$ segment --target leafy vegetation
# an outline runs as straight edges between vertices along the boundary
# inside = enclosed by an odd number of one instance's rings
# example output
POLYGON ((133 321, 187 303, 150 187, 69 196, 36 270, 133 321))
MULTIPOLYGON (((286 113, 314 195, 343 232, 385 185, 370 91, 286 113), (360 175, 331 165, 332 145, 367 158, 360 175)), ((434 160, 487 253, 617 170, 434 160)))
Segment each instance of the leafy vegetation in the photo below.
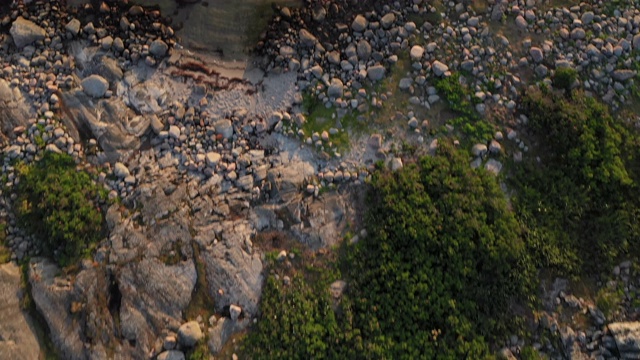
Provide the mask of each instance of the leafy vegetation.
POLYGON ((408 166, 398 173, 378 172, 373 175, 369 214, 367 221, 371 235, 357 244, 349 256, 350 276, 356 326, 362 331, 363 349, 368 358, 486 358, 489 354, 488 341, 503 333, 510 325, 505 316, 512 300, 525 298, 529 292, 532 278, 523 243, 519 239, 518 226, 494 178, 482 169, 474 170, 469 167, 467 156, 445 144, 440 147, 438 156, 422 158, 418 165, 408 166))
POLYGON ((570 98, 547 96, 539 91, 532 90, 523 98, 521 110, 529 117, 529 127, 534 136, 543 140, 539 146, 541 162, 531 160, 515 167, 515 172, 510 181, 517 194, 514 200, 514 207, 525 230, 525 239, 538 267, 551 268, 565 273, 576 274, 580 272, 595 273, 600 270, 609 269, 615 260, 628 256, 637 256, 640 232, 638 221, 638 190, 637 137, 634 131, 612 117, 605 106, 580 94, 575 94, 570 98))
POLYGON ((570 91, 573 84, 577 78, 577 72, 575 69, 566 67, 568 68, 558 68, 555 73, 552 79, 553 86, 559 89, 563 89, 567 91, 570 91))
POLYGON ((76 170, 74 159, 67 155, 45 152, 42 159, 30 165, 21 163, 16 166, 16 171, 20 181, 15 190, 17 195, 15 210, 22 227, 34 234, 43 253, 54 258, 62 267, 73 263, 81 256, 91 249, 92 245, 98 241, 103 234, 103 216, 98 204, 106 199, 106 191, 94 183, 88 173, 76 170))
POLYGON ((442 93, 450 108, 460 115, 450 122, 468 138, 466 139, 473 143, 478 142, 488 142, 492 137, 494 132, 494 127, 488 122, 479 116, 474 108, 475 104, 475 100, 479 100, 471 94, 469 90, 460 83, 460 73, 454 73, 450 77, 436 79, 435 86, 441 95, 442 93))
POLYGON ((378 358, 397 359, 430 358, 450 359, 465 358, 481 359, 490 357, 489 340, 502 336, 517 326, 510 317, 507 322, 508 310, 513 299, 525 299, 531 290, 532 278, 523 243, 519 239, 518 224, 506 205, 506 201, 494 178, 484 170, 474 170, 469 167, 467 155, 443 144, 438 156, 421 158, 419 164, 409 165, 395 174, 381 169, 374 174, 369 193, 369 211, 367 222, 371 235, 346 248, 340 261, 349 284, 348 291, 334 310, 327 288, 331 281, 339 278, 339 273, 324 269, 310 282, 309 276, 297 273, 292 276, 290 285, 286 286, 272 275, 267 279, 260 304, 261 314, 257 325, 245 342, 246 355, 254 359, 285 358, 289 359, 326 358, 374 359, 378 358))

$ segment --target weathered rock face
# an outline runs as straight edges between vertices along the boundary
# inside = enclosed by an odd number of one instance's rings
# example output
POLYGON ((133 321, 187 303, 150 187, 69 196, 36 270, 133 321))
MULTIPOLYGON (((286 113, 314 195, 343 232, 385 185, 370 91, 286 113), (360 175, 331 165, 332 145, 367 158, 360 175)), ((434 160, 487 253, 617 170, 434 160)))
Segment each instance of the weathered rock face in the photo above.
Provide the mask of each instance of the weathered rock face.
POLYGON ((76 142, 80 142, 81 138, 96 138, 109 160, 116 160, 122 155, 139 148, 140 141, 133 132, 126 128, 122 120, 135 117, 129 108, 118 98, 101 100, 96 103, 82 91, 77 89, 62 93, 63 110, 66 116, 61 117, 70 135, 76 142))
POLYGON ((44 39, 46 35, 46 33, 44 29, 33 22, 22 17, 18 17, 13 23, 10 32, 15 44, 17 48, 22 48, 25 46, 44 39))
POLYGON ((9 137, 12 133, 13 129, 19 126, 26 126, 28 119, 33 116, 33 111, 30 105, 28 105, 18 87, 10 87, 9 83, 3 79, 0 79, 0 137, 9 137))
POLYGON ((81 271, 77 276, 73 284, 63 276, 59 276, 60 270, 57 266, 48 260, 42 259, 33 259, 29 265, 29 279, 32 289, 32 296, 37 309, 43 316, 50 330, 51 339, 63 358, 70 359, 106 358, 105 344, 109 344, 114 340, 113 319, 107 308, 101 304, 108 304, 108 295, 107 282, 102 271, 92 268, 81 271))
POLYGON ((8 263, 0 266, 0 305, 0 359, 7 359, 24 360, 37 359, 40 355, 40 347, 37 338, 32 329, 32 321, 26 313, 22 311, 20 304, 20 300, 22 296, 20 269, 12 263, 8 263))
POLYGON ((619 323, 612 323, 607 326, 608 329, 615 341, 616 347, 621 359, 640 359, 640 322, 621 322, 619 323))

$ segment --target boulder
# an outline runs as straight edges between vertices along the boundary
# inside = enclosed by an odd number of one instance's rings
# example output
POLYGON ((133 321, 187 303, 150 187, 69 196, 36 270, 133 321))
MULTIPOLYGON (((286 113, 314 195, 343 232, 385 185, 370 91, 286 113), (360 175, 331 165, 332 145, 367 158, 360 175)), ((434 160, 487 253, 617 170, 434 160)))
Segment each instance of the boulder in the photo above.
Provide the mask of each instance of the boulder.
POLYGON ((378 64, 378 65, 371 66, 367 71, 367 75, 370 80, 374 81, 378 81, 384 78, 384 76, 386 72, 386 70, 384 66, 378 64))
POLYGON ((124 164, 120 162, 116 162, 114 166, 113 172, 115 176, 121 179, 123 179, 129 176, 131 174, 130 173, 128 169, 124 164))
POLYGON ((223 119, 214 123, 214 127, 217 134, 220 134, 223 138, 230 139, 233 135, 233 126, 231 121, 227 119, 223 119))
POLYGON ((361 39, 357 44, 356 48, 357 50, 357 55, 360 60, 368 60, 371 56, 372 52, 372 48, 370 44, 367 40, 363 39, 361 39))
POLYGON ((527 27, 527 21, 520 15, 518 15, 515 20, 515 23, 518 28, 522 29, 526 29, 527 27))
POLYGON ((178 340, 181 345, 185 347, 193 347, 204 335, 200 328, 199 322, 195 321, 191 321, 186 323, 182 324, 178 330, 178 340))
POLYGON ((250 321, 246 319, 239 321, 234 321, 222 316, 208 332, 208 343, 209 351, 216 356, 222 349, 225 344, 233 334, 246 328, 250 321))
POLYGON ((219 153, 213 152, 208 152, 205 157, 207 165, 211 167, 215 167, 217 165, 221 158, 221 156, 219 153))
POLYGON ((534 62, 537 63, 541 62, 543 60, 544 56, 542 49, 541 49, 537 47, 531 47, 529 51, 529 53, 532 57, 534 62))
POLYGON ((301 45, 307 47, 313 47, 318 41, 316 37, 307 30, 302 28, 299 32, 299 36, 301 45))
POLYGON ((396 17, 394 13, 387 13, 380 19, 380 23, 383 28, 385 29, 389 29, 394 23, 396 19, 396 17))
POLYGON ((449 69, 447 65, 437 60, 435 60, 432 64, 432 69, 433 71, 436 76, 443 76, 449 69))
POLYGON ((484 144, 475 144, 472 148, 471 152, 472 152, 473 155, 477 157, 485 155, 487 152, 487 146, 484 144))
POLYGON ((80 30, 81 24, 79 20, 74 18, 75 19, 70 20, 65 26, 66 32, 74 36, 77 36, 80 30))
POLYGON ((615 81, 623 82, 628 80, 632 78, 637 74, 634 70, 624 69, 618 69, 613 72, 612 77, 615 81))
POLYGON ((183 352, 175 350, 168 350, 170 351, 165 351, 159 354, 156 358, 158 360, 185 360, 185 357, 183 352))
POLYGON ((616 347, 622 359, 640 359, 640 322, 636 321, 634 322, 624 322, 612 323, 607 326, 608 329, 615 341, 616 347))
POLYGON ((84 92, 88 95, 94 98, 100 98, 104 96, 109 87, 108 81, 101 76, 93 74, 87 77, 82 80, 81 85, 84 92))
POLYGON ((421 60, 423 55, 424 55, 425 50, 422 46, 418 45, 414 45, 411 49, 410 52, 410 56, 412 61, 419 61, 421 60))
POLYGON ((29 20, 25 19, 19 15, 13 23, 10 29, 10 33, 17 48, 22 48, 25 46, 44 39, 46 35, 46 31, 41 27, 29 20))
POLYGON ((366 29, 368 25, 368 21, 365 17, 361 15, 357 15, 352 23, 351 28, 356 32, 362 32, 366 29))
POLYGON ((40 355, 40 347, 37 336, 32 330, 33 320, 22 310, 20 302, 23 290, 21 286, 21 273, 19 267, 12 263, 8 263, 0 266, 0 305, 0 358, 4 359, 25 360, 38 359, 40 355))
POLYGON ((344 86, 342 81, 341 80, 337 78, 333 78, 329 86, 327 93, 328 96, 334 98, 341 98, 343 95, 344 86))
POLYGON ((166 55, 169 48, 167 44, 162 40, 160 39, 156 39, 150 44, 149 49, 149 53, 155 57, 158 58, 164 57, 166 55))
POLYGON ((229 306, 229 309, 230 317, 233 321, 237 321, 242 312, 242 308, 236 305, 233 304, 229 306))

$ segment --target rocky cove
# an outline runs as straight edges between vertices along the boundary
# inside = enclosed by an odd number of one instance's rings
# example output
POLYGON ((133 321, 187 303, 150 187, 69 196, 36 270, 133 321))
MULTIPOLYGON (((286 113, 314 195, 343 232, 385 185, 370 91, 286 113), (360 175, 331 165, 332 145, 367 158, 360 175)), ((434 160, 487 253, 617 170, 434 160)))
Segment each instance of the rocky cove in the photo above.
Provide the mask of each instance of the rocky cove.
MULTIPOLYGON (((209 24, 206 17, 219 9, 222 18, 256 4, 215 1, 186 4, 135 2, 122 0, 100 2, 14 1, 1 16, 0 53, 0 122, 4 147, 2 209, 11 261, 0 268, 0 287, 7 313, 0 313, 0 358, 33 359, 36 347, 28 316, 19 317, 20 277, 14 263, 27 261, 25 274, 35 308, 42 317, 55 350, 63 359, 179 359, 203 338, 211 355, 216 357, 233 335, 247 330, 257 319, 266 269, 265 252, 255 242, 260 232, 281 231, 313 251, 326 251, 341 242, 347 229, 355 233, 352 243, 367 235, 358 198, 378 162, 396 172, 413 160, 398 149, 405 143, 432 154, 438 147, 438 127, 451 134, 460 130, 447 122, 446 94, 437 88, 436 81, 464 72, 475 116, 491 118, 499 124, 486 140, 470 143, 469 167, 482 167, 499 176, 506 161, 521 162, 534 146, 521 130, 529 120, 516 110, 521 90, 532 84, 552 85, 552 75, 560 69, 571 68, 581 75, 567 86, 583 89, 617 110, 629 106, 640 39, 640 11, 634 7, 608 8, 606 2, 502 1, 306 1, 300 7, 268 6, 269 22, 249 57, 245 52, 246 29, 227 31, 233 23, 209 24), (16 161, 35 162, 45 151, 68 154, 75 159, 78 169, 88 171, 113 201, 105 211, 107 235, 73 271, 66 271, 41 254, 29 232, 19 226, 12 209, 17 184, 16 161), (308 110, 311 96, 319 114, 308 110), (196 306, 214 307, 202 313, 196 306)), ((558 278, 547 290, 548 306, 536 325, 560 336, 561 344, 536 343, 536 349, 555 358, 636 358, 640 352, 640 326, 631 315, 610 322, 592 301, 572 295, 567 281, 558 278), (564 323, 558 306, 588 315, 589 324, 564 323)), ((639 280, 631 275, 633 264, 625 262, 614 268, 614 277, 631 299, 639 280)), ((514 335, 500 347, 504 358, 514 359, 525 340, 514 335)), ((295 255, 279 248, 282 262, 295 255)))

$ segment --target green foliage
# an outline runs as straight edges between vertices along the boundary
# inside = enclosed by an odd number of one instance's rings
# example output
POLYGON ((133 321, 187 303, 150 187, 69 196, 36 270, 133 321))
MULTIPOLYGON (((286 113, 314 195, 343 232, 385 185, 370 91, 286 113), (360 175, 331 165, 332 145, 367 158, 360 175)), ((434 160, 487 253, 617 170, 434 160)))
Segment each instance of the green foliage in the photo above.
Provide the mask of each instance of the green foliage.
POLYGON ((349 325, 345 325, 346 314, 334 312, 328 290, 331 279, 335 278, 324 270, 320 270, 320 279, 315 280, 312 285, 301 275, 293 275, 291 282, 288 286, 283 285, 282 280, 276 279, 274 275, 270 275, 267 279, 263 290, 260 306, 261 313, 257 324, 243 344, 243 350, 248 357, 255 360, 264 359, 322 359, 349 358, 355 355, 349 347, 343 345, 348 334, 349 325))
POLYGON ((504 333, 509 325, 507 314, 511 302, 528 294, 532 280, 515 218, 507 208, 505 198, 494 178, 482 169, 474 170, 468 167, 468 157, 443 143, 438 156, 421 158, 419 165, 411 165, 396 173, 379 171, 373 174, 367 222, 371 235, 357 243, 349 252, 350 286, 356 328, 361 330, 363 358, 391 358, 395 359, 432 358, 450 359, 467 358, 481 359, 490 356, 488 341, 504 333))
POLYGON ((98 203, 106 198, 105 191, 93 182, 86 172, 76 170, 74 159, 67 155, 45 152, 43 158, 37 162, 29 165, 22 163, 15 167, 20 180, 16 190, 15 212, 22 227, 35 235, 44 254, 51 256, 62 266, 70 265, 91 248, 92 244, 96 243, 103 234, 103 218, 98 203))
POLYGON ((559 89, 563 89, 567 91, 570 91, 573 84, 577 78, 577 71, 572 68, 558 68, 555 73, 552 79, 553 86, 559 89))
POLYGON ((207 360, 210 358, 210 354, 206 339, 206 337, 197 343, 194 348, 187 352, 185 356, 185 360, 207 360))
POLYGON ((492 137, 495 129, 490 123, 480 117, 477 113, 474 107, 479 99, 472 95, 469 89, 463 86, 460 82, 460 73, 455 73, 448 77, 436 79, 435 86, 440 93, 443 94, 451 109, 460 115, 450 122, 463 133, 471 143, 482 142, 488 142, 492 137))
POLYGON ((539 267, 549 267, 563 272, 575 274, 584 271, 591 273, 608 269, 617 258, 638 254, 640 228, 638 224, 638 193, 637 136, 623 124, 613 119, 604 105, 576 93, 572 99, 545 96, 537 91, 531 90, 523 99, 521 110, 529 117, 529 126, 534 135, 542 141, 540 154, 541 162, 531 160, 517 166, 510 183, 517 192, 514 205, 525 231, 526 242, 539 267))

